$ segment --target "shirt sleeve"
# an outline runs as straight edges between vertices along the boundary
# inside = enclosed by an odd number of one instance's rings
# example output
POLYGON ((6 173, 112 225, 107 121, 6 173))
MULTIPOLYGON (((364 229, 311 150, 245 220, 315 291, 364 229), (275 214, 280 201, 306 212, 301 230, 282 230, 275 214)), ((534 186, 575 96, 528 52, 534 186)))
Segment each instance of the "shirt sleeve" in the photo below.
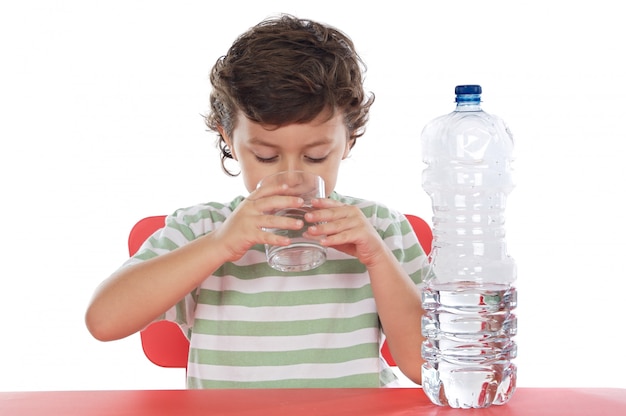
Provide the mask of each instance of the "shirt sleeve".
POLYGON ((428 260, 426 254, 421 246, 413 229, 406 217, 397 211, 391 210, 381 205, 375 205, 375 212, 371 212, 371 219, 384 242, 390 249, 396 258, 415 284, 421 283, 428 270, 428 260))
MULTIPOLYGON (((154 233, 145 241, 136 253, 123 264, 122 268, 148 260, 175 250, 210 232, 223 222, 229 210, 225 205, 214 206, 207 204, 178 210, 165 218, 165 226, 154 233)), ((155 320, 167 320, 177 323, 185 335, 189 338, 194 320, 194 315, 197 299, 197 289, 188 294, 175 305, 161 315, 155 320)))

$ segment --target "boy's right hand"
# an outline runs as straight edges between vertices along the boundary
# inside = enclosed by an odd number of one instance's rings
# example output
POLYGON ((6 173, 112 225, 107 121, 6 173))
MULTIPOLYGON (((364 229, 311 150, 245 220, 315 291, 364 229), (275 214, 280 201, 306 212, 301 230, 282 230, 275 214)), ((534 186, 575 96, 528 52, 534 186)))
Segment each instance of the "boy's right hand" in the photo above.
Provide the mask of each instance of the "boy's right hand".
POLYGON ((288 208, 297 208, 302 207, 304 203, 303 199, 298 197, 281 195, 286 188, 287 185, 261 186, 249 194, 225 221, 222 225, 209 235, 215 238, 225 250, 226 262, 231 262, 239 259, 253 246, 257 244, 265 244, 285 246, 291 242, 287 236, 281 236, 265 230, 275 228, 294 230, 301 229, 304 225, 302 220, 281 216, 273 215, 276 211, 288 208))

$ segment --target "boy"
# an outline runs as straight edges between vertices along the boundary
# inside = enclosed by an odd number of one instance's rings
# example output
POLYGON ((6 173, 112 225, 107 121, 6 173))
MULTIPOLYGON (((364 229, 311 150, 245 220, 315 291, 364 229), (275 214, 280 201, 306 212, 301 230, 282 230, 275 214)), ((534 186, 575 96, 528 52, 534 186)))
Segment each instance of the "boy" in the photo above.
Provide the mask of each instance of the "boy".
POLYGON ((223 163, 231 158, 238 162, 249 195, 225 204, 210 203, 182 209, 168 217, 165 228, 154 234, 126 264, 99 286, 87 310, 86 323, 94 338, 111 341, 137 332, 158 318, 177 322, 191 341, 186 380, 189 388, 286 387, 366 387, 393 386, 397 380, 379 353, 385 335, 398 367, 414 382, 421 383, 420 301, 416 285, 421 279, 425 256, 404 216, 377 203, 339 195, 334 190, 340 165, 364 130, 373 97, 363 93, 362 64, 349 37, 333 28, 287 15, 261 22, 238 38, 212 70, 211 110, 206 125, 218 133, 224 171, 232 175, 223 163), (305 170, 324 177, 328 198, 315 200, 306 221, 320 224, 309 228, 307 233, 319 237, 328 250, 327 262, 308 272, 282 273, 268 267, 263 244, 288 245, 289 239, 264 231, 268 228, 300 229, 303 225, 299 220, 265 214, 273 210, 301 207, 301 199, 280 194, 281 188, 256 187, 258 182, 267 175, 286 170, 305 170))

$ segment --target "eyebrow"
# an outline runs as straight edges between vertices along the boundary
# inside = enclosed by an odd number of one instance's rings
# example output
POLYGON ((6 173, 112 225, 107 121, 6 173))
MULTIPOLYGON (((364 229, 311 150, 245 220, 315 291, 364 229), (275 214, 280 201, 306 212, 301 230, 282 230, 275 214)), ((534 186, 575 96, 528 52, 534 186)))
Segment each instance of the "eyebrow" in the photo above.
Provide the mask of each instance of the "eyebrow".
MULTIPOLYGON (((250 140, 250 144, 273 148, 278 148, 279 146, 269 142, 267 142, 259 138, 253 138, 250 140)), ((319 146, 326 145, 332 142, 332 140, 328 138, 322 138, 320 139, 315 141, 311 143, 306 145, 305 148, 310 148, 319 146)))

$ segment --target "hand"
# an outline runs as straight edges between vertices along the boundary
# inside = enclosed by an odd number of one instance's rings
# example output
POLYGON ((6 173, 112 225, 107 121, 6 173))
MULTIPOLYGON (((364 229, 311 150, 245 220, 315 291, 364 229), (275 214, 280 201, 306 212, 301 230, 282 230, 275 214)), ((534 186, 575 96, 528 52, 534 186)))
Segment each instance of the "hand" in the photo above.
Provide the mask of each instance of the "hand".
POLYGON ((317 209, 304 215, 307 222, 319 223, 309 228, 305 233, 312 237, 326 236, 320 240, 322 245, 331 247, 358 258, 368 268, 381 260, 387 248, 375 229, 358 207, 346 204, 330 199, 313 199, 312 206, 317 209))
POLYGON ((290 239, 284 236, 280 236, 265 230, 271 228, 277 228, 294 230, 302 228, 304 224, 302 220, 287 217, 272 215, 272 213, 282 209, 291 208, 300 208, 303 204, 303 200, 295 196, 285 196, 280 194, 286 189, 286 185, 260 187, 252 192, 234 211, 225 221, 222 226, 217 229, 212 233, 212 237, 218 239, 221 245, 226 251, 226 261, 235 261, 239 259, 253 246, 257 244, 265 244, 286 246, 290 243, 290 239))

